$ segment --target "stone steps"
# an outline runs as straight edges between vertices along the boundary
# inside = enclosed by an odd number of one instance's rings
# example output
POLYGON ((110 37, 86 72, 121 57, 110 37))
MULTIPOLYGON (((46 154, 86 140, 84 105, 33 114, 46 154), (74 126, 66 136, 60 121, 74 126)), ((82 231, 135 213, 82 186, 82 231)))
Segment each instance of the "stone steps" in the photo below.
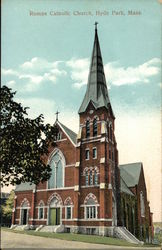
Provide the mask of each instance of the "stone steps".
POLYGON ((115 227, 114 229, 114 233, 115 237, 126 240, 127 241, 134 244, 138 244, 142 245, 145 243, 139 240, 131 233, 124 227, 115 227))
POLYGON ((55 226, 45 226, 41 227, 41 226, 35 230, 42 232, 46 232, 59 233, 64 232, 64 226, 62 225, 59 225, 55 226))

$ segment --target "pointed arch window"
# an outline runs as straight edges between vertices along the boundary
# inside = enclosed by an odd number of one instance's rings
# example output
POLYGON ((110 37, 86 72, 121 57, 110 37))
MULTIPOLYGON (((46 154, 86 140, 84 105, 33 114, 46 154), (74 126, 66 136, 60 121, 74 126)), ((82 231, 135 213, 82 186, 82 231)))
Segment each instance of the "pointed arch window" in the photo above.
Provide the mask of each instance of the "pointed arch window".
POLYGON ((97 217, 97 208, 98 204, 96 198, 93 194, 89 194, 86 198, 84 204, 85 208, 84 212, 85 216, 85 219, 96 219, 97 217))
POLYGON ((91 121, 87 120, 86 125, 86 138, 89 138, 90 136, 90 122, 91 121))
POLYGON ((44 203, 41 201, 38 208, 38 219, 44 219, 44 203))
POLYGON ((48 187, 49 189, 54 188, 59 188, 64 186, 64 169, 65 163, 64 156, 63 156, 61 151, 60 150, 56 150, 56 151, 53 155, 49 163, 49 164, 51 168, 51 175, 49 180, 48 181, 48 187))
POLYGON ((87 187, 89 183, 88 170, 85 172, 85 177, 86 185, 87 187))
POLYGON ((94 172, 94 184, 97 185, 98 183, 98 175, 96 169, 94 172))
POLYGON ((91 169, 90 174, 90 185, 93 185, 93 174, 91 169))
POLYGON ((144 197, 142 190, 140 193, 140 203, 141 213, 141 217, 145 217, 145 210, 144 197))
POLYGON ((97 120, 96 117, 93 121, 93 136, 97 136, 97 120))

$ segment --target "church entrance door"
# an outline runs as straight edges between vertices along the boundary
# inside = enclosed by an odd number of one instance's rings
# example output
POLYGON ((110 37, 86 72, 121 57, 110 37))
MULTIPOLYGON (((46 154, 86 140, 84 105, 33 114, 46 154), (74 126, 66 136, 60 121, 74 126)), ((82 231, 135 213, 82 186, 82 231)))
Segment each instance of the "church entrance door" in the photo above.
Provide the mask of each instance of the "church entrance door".
POLYGON ((60 208, 50 208, 50 225, 60 225, 60 208))
POLYGON ((22 209, 22 224, 25 225, 27 224, 27 209, 22 209))

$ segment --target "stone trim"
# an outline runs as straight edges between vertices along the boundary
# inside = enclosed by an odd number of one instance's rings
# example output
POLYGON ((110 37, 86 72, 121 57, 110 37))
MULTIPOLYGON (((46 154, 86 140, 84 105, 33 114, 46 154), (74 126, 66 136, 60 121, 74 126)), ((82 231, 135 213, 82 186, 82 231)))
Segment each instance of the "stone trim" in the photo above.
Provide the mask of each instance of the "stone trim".
POLYGON ((106 138, 104 137, 102 138, 101 138, 100 142, 105 142, 106 140, 106 138))
MULTIPOLYGON (((71 221, 106 221, 111 222, 112 220, 113 219, 100 218, 86 219, 81 219, 75 218, 71 221)), ((83 227, 87 227, 89 226, 85 226, 83 227)), ((64 218, 63 220, 65 220, 64 218)), ((94 227, 93 225, 92 227, 94 227)), ((95 227, 97 227, 96 225, 95 227)), ((65 226, 66 226, 66 225, 65 224, 65 226)))
POLYGON ((105 189, 106 187, 106 183, 100 183, 100 189, 105 189))
MULTIPOLYGON (((87 202, 90 198, 94 200, 95 204, 98 204, 97 197, 92 193, 90 193, 85 197, 84 204, 87 205, 87 202)), ((89 206, 89 205, 88 204, 88 206, 89 206)))
MULTIPOLYGON (((23 209, 31 209, 31 207, 23 207, 23 209)), ((16 209, 22 209, 22 207, 16 207, 16 209)))
POLYGON ((54 193, 48 198, 47 205, 49 206, 52 200, 55 198, 59 201, 59 205, 62 205, 63 204, 61 196, 55 192, 56 193, 54 193))
POLYGON ((100 163, 103 164, 105 163, 105 157, 101 158, 100 159, 100 163))
POLYGON ((36 192, 47 191, 51 191, 64 190, 71 190, 69 189, 73 190, 74 188, 74 186, 70 187, 68 187, 56 188, 46 189, 42 189, 36 190, 36 192))
MULTIPOLYGON (((98 184, 96 185, 86 185, 88 186, 84 185, 86 186, 81 186, 81 188, 91 188, 100 187, 100 185, 98 184)), ((99 174, 98 173, 98 175, 99 175, 99 174)))
POLYGON ((75 167, 75 163, 73 164, 71 164, 65 165, 65 169, 67 167, 75 167))
POLYGON ((75 185, 74 187, 74 191, 79 191, 79 185, 75 185))
POLYGON ((88 207, 92 206, 96 206, 99 207, 100 205, 101 204, 88 205, 83 204, 79 206, 81 207, 85 207, 90 206, 88 207))
POLYGON ((107 129, 106 128, 106 122, 104 121, 102 121, 101 126, 101 134, 105 134, 107 129))
POLYGON ((80 162, 76 162, 75 167, 79 167, 80 166, 80 162))

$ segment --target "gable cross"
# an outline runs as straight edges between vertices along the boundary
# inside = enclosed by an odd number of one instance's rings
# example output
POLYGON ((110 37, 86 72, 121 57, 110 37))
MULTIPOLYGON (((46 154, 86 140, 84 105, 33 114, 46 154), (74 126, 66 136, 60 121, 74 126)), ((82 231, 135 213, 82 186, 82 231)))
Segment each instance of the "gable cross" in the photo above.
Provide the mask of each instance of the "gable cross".
POLYGON ((61 113, 57 111, 55 114, 56 114, 56 121, 58 121, 58 114, 61 113))

